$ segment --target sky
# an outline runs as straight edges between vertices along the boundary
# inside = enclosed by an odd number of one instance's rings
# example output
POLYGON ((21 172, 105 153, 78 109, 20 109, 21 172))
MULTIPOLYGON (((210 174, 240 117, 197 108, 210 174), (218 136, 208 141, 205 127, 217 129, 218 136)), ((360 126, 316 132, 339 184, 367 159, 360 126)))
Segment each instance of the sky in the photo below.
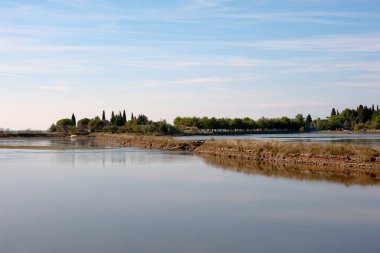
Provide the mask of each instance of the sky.
POLYGON ((249 117, 257 119, 263 116, 268 117, 294 116, 299 113, 306 115, 310 113, 313 118, 328 116, 332 107, 341 109, 380 103, 380 0, 170 0, 110 0, 0 0, 0 128, 21 129, 46 129, 59 119, 70 117, 73 112, 77 118, 100 116, 104 109, 108 118, 112 111, 126 110, 127 114, 144 114, 154 120, 167 119, 170 123, 177 116, 249 117))

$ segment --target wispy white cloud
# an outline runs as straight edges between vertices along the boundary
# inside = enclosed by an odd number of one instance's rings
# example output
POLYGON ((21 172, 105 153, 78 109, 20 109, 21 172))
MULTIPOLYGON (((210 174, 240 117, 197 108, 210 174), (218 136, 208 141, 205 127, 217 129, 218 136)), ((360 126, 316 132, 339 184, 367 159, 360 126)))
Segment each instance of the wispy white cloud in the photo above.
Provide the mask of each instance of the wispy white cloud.
POLYGON ((354 82, 354 81, 339 82, 335 82, 329 83, 329 86, 333 86, 342 88, 346 88, 361 89, 361 90, 366 89, 374 89, 379 90, 380 88, 380 81, 371 81, 361 80, 363 81, 358 81, 354 82))
POLYGON ((49 2, 62 5, 71 7, 76 8, 82 9, 92 7, 92 8, 96 7, 103 8, 109 5, 109 2, 101 0, 49 0, 49 2))
POLYGON ((201 87, 208 89, 221 90, 225 89, 221 89, 223 85, 227 84, 231 84, 250 81, 254 81, 259 79, 261 77, 255 77, 203 77, 184 79, 175 80, 167 81, 159 81, 155 80, 143 81, 131 85, 127 85, 128 89, 136 89, 157 88, 180 87, 188 86, 192 87, 196 86, 201 87))
POLYGON ((367 13, 353 12, 262 12, 252 13, 238 12, 236 13, 224 13, 211 15, 210 18, 221 18, 232 19, 251 20, 255 21, 278 22, 307 23, 332 24, 344 24, 353 23, 353 20, 362 19, 375 19, 378 17, 367 13))
POLYGON ((259 41, 248 43, 242 43, 241 46, 271 50, 283 50, 315 52, 342 53, 361 53, 380 52, 380 33, 374 33, 372 34, 351 34, 339 35, 323 36, 307 39, 295 39, 283 40, 283 39, 263 41, 259 41))

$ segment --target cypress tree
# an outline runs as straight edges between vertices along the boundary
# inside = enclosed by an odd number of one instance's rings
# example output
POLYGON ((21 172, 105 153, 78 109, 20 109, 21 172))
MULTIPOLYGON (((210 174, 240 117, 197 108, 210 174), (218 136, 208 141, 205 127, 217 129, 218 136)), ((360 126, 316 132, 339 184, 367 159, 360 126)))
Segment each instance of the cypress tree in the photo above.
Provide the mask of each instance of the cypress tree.
POLYGON ((306 127, 310 127, 312 120, 311 116, 309 115, 311 114, 307 115, 305 123, 306 127))
POLYGON ((102 119, 103 121, 106 120, 105 115, 105 111, 103 109, 102 115, 102 119))
POLYGON ((132 112, 131 114, 131 121, 135 120, 134 119, 134 116, 132 112))
POLYGON ((330 114, 331 117, 336 116, 336 112, 335 108, 332 108, 331 115, 330 114))
POLYGON ((110 122, 113 126, 115 121, 115 116, 113 111, 112 110, 110 122))
POLYGON ((124 109, 123 112, 123 117, 122 115, 124 123, 126 123, 127 119, 126 121, 126 113, 124 109))
POLYGON ((76 126, 76 119, 74 114, 73 112, 71 119, 72 125, 75 126, 76 126))

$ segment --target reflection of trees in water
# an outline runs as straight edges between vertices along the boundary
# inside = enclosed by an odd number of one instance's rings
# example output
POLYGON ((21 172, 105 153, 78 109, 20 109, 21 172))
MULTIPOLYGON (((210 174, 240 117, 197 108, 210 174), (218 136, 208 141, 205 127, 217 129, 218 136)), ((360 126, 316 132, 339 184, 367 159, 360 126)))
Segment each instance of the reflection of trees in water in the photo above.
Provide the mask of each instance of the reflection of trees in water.
MULTIPOLYGON (((203 159, 210 165, 216 168, 242 173, 248 175, 261 175, 269 177, 294 179, 298 180, 317 181, 325 181, 333 183, 345 184, 346 186, 355 185, 375 185, 380 184, 380 180, 367 176, 362 175, 357 177, 351 176, 346 176, 329 174, 329 171, 334 171, 334 169, 323 168, 315 166, 287 164, 267 163, 262 163, 255 161, 221 157, 217 156, 203 156, 203 159)), ((338 167, 336 170, 340 170, 338 167)))
POLYGON ((124 167, 129 164, 130 165, 139 165, 160 163, 164 164, 177 163, 190 156, 185 156, 181 153, 157 151, 150 151, 139 149, 130 149, 105 149, 83 150, 73 150, 61 152, 56 152, 55 157, 56 161, 60 163, 69 163, 73 166, 78 163, 79 164, 83 163, 88 164, 102 164, 102 167, 106 167, 108 164, 117 165, 124 167))

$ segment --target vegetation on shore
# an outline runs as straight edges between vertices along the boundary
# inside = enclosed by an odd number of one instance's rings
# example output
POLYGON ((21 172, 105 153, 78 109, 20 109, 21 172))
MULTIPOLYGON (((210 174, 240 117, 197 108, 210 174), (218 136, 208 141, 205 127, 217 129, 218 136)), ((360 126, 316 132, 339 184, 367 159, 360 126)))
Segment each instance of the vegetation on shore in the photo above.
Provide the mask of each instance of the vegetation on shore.
POLYGON ((71 118, 65 118, 59 120, 49 128, 49 132, 62 132, 74 134, 81 133, 99 132, 112 133, 139 133, 150 134, 173 135, 178 131, 175 127, 168 123, 164 120, 155 122, 149 119, 143 113, 135 117, 132 112, 130 119, 127 119, 126 113, 124 109, 123 114, 120 110, 119 114, 111 113, 110 120, 106 119, 105 111, 102 112, 102 118, 97 116, 94 118, 85 118, 81 119, 77 122, 74 114, 72 114, 71 118))
POLYGON ((102 142, 114 142, 126 147, 137 147, 151 149, 186 151, 203 156, 219 157, 241 161, 267 162, 277 164, 315 166, 314 170, 321 174, 325 173, 346 176, 365 175, 369 177, 380 179, 380 150, 368 147, 348 145, 328 145, 297 143, 291 143, 271 141, 267 142, 261 141, 235 140, 215 140, 199 141, 179 140, 169 137, 151 136, 124 134, 116 135, 101 133, 96 133, 95 139, 102 142))
POLYGON ((320 162, 324 163, 349 164, 358 166, 362 163, 368 166, 380 166, 380 151, 371 147, 339 144, 325 145, 305 143, 292 143, 273 141, 234 140, 209 140, 196 150, 197 153, 202 154, 248 159, 263 161, 267 161, 271 160, 276 161, 305 162, 319 164, 320 162))
POLYGON ((150 149, 170 150, 183 151, 192 151, 201 144, 197 141, 183 140, 178 140, 171 137, 165 136, 142 135, 134 134, 117 134, 117 135, 106 133, 96 133, 91 135, 95 137, 96 141, 107 143, 116 143, 122 146, 127 147, 136 147, 150 149))
POLYGON ((310 114, 305 117, 301 114, 296 115, 294 118, 283 117, 279 118, 262 118, 255 120, 247 117, 230 119, 232 118, 184 117, 177 117, 174 121, 174 125, 179 128, 190 127, 194 127, 206 130, 210 129, 217 130, 233 130, 237 129, 242 130, 259 130, 263 131, 268 130, 279 130, 296 132, 301 131, 326 130, 344 130, 357 131, 373 129, 380 129, 380 112, 379 108, 373 105, 369 107, 361 105, 354 109, 344 109, 341 113, 333 107, 330 116, 325 119, 318 118, 313 120, 310 114))
POLYGON ((287 132, 335 130, 347 130, 354 131, 373 130, 380 129, 380 112, 379 108, 373 105, 369 107, 361 105, 354 109, 345 109, 341 112, 333 108, 329 116, 324 119, 319 118, 313 119, 309 114, 305 118, 302 114, 298 114, 293 118, 284 117, 278 118, 262 118, 255 120, 247 117, 243 118, 187 117, 176 117, 174 121, 174 125, 168 123, 164 120, 157 121, 153 121, 143 114, 136 116, 132 114, 128 120, 125 111, 115 114, 113 111, 108 121, 105 111, 102 112, 102 117, 97 116, 93 118, 84 118, 77 121, 74 114, 69 118, 60 119, 49 128, 49 132, 80 133, 100 132, 117 133, 137 133, 161 135, 188 134, 211 134, 266 132, 287 132))

